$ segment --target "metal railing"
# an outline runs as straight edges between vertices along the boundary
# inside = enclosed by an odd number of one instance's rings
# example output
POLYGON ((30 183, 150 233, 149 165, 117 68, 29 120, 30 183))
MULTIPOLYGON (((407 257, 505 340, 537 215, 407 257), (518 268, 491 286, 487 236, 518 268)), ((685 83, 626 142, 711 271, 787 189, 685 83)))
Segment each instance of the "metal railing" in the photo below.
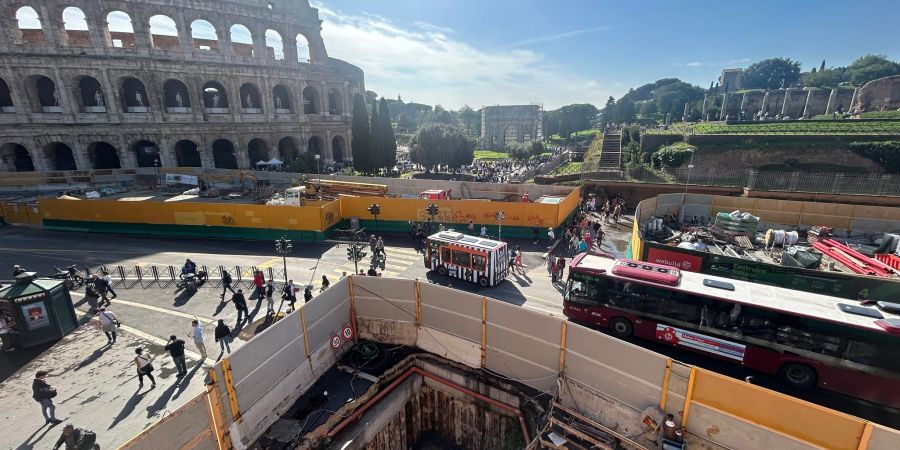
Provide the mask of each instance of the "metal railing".
MULTIPOLYGON (((112 279, 112 286, 116 288, 135 289, 139 288, 146 289, 155 287, 162 288, 168 288, 180 281, 181 268, 173 266, 106 266, 84 267, 79 270, 86 280, 92 275, 100 276, 105 272, 109 274, 112 279)), ((259 269, 255 266, 216 266, 212 267, 204 266, 198 266, 198 271, 205 271, 208 279, 201 285, 218 288, 222 286, 223 273, 227 271, 232 279, 231 287, 235 288, 240 287, 250 288, 254 286, 253 279, 254 273, 258 270, 262 270, 266 280, 272 280, 279 283, 285 283, 284 270, 271 267, 259 269)))

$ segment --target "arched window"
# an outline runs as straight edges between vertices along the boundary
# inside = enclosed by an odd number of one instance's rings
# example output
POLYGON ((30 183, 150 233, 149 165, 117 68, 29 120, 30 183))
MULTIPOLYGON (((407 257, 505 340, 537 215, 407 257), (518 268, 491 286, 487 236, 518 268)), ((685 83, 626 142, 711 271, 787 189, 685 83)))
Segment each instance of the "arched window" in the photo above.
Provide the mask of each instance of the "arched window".
POLYGON ((131 113, 144 113, 149 112, 149 99, 143 83, 139 80, 135 78, 125 78, 122 83, 122 97, 125 111, 131 113))
POLYGON ((0 113, 15 113, 16 111, 11 95, 11 92, 5 80, 0 79, 0 113))
POLYGON ((26 85, 30 91, 29 96, 34 106, 34 112, 53 113, 62 113, 62 102, 59 90, 54 81, 45 76, 35 75, 26 79, 26 85))
POLYGON ((342 98, 341 93, 336 89, 331 89, 328 94, 328 102, 329 114, 334 115, 339 115, 343 113, 343 109, 342 98))
POLYGON ((237 169, 238 166, 233 143, 225 139, 219 139, 212 144, 214 164, 216 168, 231 169, 237 169))
POLYGON ((82 112, 97 113, 102 113, 107 111, 105 98, 102 86, 95 78, 88 76, 84 76, 79 79, 78 84, 78 94, 79 105, 82 112))
POLYGON ((270 158, 267 143, 261 139, 255 138, 248 143, 248 156, 251 167, 258 168, 258 162, 267 162, 270 158))
POLYGON ((0 147, 0 157, 6 164, 9 170, 13 170, 17 172, 30 172, 35 171, 34 163, 31 155, 25 147, 16 143, 9 143, 0 147))
POLYGON ((255 56, 252 35, 250 31, 246 26, 239 24, 235 24, 230 29, 230 34, 232 45, 232 51, 234 55, 242 57, 251 58, 255 56))
POLYGON ((284 52, 283 41, 280 34, 274 30, 268 29, 265 33, 266 48, 269 62, 271 62, 284 60, 284 52))
POLYGON ((292 100, 290 91, 286 86, 279 84, 273 90, 273 100, 276 114, 288 114, 293 112, 292 100))
POLYGON ((321 138, 317 136, 313 136, 308 140, 307 147, 307 153, 314 155, 321 155, 324 148, 323 142, 321 138))
POLYGON ((201 159, 197 144, 189 140, 183 140, 176 143, 175 148, 176 158, 178 167, 202 167, 201 159))
POLYGON ((345 146, 345 139, 339 135, 332 138, 332 159, 336 162, 344 162, 347 156, 345 146))
POLYGON ((191 112, 191 102, 188 90, 184 83, 176 79, 169 79, 164 84, 164 99, 166 111, 170 113, 187 113, 191 112))
POLYGON ((109 38, 108 45, 118 48, 133 48, 135 45, 134 31, 130 16, 122 11, 112 11, 107 16, 107 26, 109 38))
POLYGON ((92 46, 85 14, 79 7, 68 7, 63 10, 62 16, 65 35, 65 40, 64 44, 70 47, 88 47, 92 46))
POLYGON ((219 52, 219 47, 218 38, 215 27, 209 21, 197 19, 191 25, 191 32, 193 43, 193 47, 195 51, 204 51, 219 52))
POLYGON ((29 6, 23 6, 16 11, 16 18, 18 22, 18 28, 21 35, 21 43, 26 44, 42 44, 46 42, 42 26, 41 20, 35 9, 29 6))
POLYGON ((302 93, 303 111, 304 114, 319 114, 319 106, 318 108, 319 101, 318 92, 314 87, 308 86, 303 89, 302 93))
POLYGON ((298 62, 303 63, 308 63, 312 62, 310 48, 308 40, 303 34, 297 34, 296 38, 296 42, 297 54, 298 62))
POLYGON ((240 97, 242 112, 248 114, 257 114, 261 113, 261 97, 258 89, 253 83, 244 83, 240 89, 240 97))
POLYGON ((229 112, 227 94, 224 88, 220 83, 213 81, 209 81, 202 87, 202 94, 204 109, 207 113, 220 114, 229 112))
POLYGON ((56 142, 58 143, 51 143, 44 147, 44 154, 52 170, 76 170, 77 168, 76 163, 72 149, 68 145, 56 142))
POLYGON ((135 143, 132 148, 135 153, 138 167, 160 167, 161 163, 158 146, 154 143, 146 140, 140 140, 135 143))
POLYGON ((180 45, 177 26, 174 20, 167 16, 163 15, 154 15, 148 20, 150 31, 151 46, 154 48, 167 50, 178 49, 180 45))
POLYGON ((298 156, 298 148, 295 140, 291 137, 285 137, 280 140, 278 144, 279 154, 284 163, 289 164, 298 156))
POLYGON ((88 156, 91 161, 94 169, 116 169, 121 168, 121 162, 116 148, 110 144, 105 142, 95 142, 88 146, 88 156))

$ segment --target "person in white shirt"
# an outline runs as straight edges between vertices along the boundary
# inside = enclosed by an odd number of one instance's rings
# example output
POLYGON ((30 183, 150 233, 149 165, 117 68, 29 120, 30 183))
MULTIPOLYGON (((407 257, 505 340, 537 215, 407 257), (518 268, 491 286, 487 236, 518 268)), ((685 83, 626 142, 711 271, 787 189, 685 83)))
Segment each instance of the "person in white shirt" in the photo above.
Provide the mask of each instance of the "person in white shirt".
POLYGON ((203 330, 202 326, 198 320, 193 320, 191 324, 192 324, 192 328, 189 337, 192 338, 195 345, 198 349, 202 357, 201 364, 204 362, 207 357, 207 353, 204 342, 203 334, 203 330))
POLYGON ((484 238, 487 234, 487 229, 485 225, 482 225, 480 231, 480 237, 484 238))
POLYGON ((110 345, 116 342, 117 336, 117 327, 119 322, 116 316, 112 311, 108 310, 104 307, 100 307, 98 311, 99 327, 104 333, 108 340, 107 345, 110 345))
POLYGON ((102 274, 101 278, 107 283, 107 291, 113 295, 109 299, 113 299, 117 297, 117 293, 113 290, 112 286, 113 282, 111 277, 107 271, 103 271, 102 274))
POLYGON ((143 352, 143 348, 135 348, 136 357, 133 359, 137 368, 137 372, 139 380, 139 389, 143 387, 143 380, 144 376, 148 377, 152 383, 151 388, 155 388, 156 386, 155 379, 152 374, 154 368, 152 365, 153 356, 149 353, 145 354, 143 352))
POLYGON ((551 243, 551 244, 556 240, 555 237, 555 233, 552 227, 548 229, 548 236, 551 243))

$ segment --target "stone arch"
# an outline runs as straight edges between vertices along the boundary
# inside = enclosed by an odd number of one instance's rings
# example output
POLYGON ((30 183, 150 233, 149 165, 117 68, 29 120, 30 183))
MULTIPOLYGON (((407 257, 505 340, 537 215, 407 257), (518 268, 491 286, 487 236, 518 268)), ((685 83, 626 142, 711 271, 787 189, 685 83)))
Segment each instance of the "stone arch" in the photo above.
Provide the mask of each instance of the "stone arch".
POLYGON ((131 48, 135 47, 135 35, 131 17, 126 13, 122 11, 112 11, 106 15, 107 44, 111 47, 120 48, 131 48))
POLYGON ((174 150, 175 148, 176 162, 178 167, 202 167, 202 162, 199 150, 199 146, 191 140, 180 140, 175 145, 174 150))
POLYGON ((190 111, 191 105, 190 95, 186 86, 183 82, 177 79, 169 79, 164 83, 163 90, 164 105, 165 105, 167 112, 179 113, 186 113, 190 111))
POLYGON ((253 58, 255 56, 252 33, 250 31, 247 27, 241 24, 233 24, 230 29, 230 40, 232 44, 232 53, 237 56, 249 58, 253 58))
POLYGON ((98 80, 90 76, 82 76, 77 78, 77 93, 76 97, 78 101, 79 107, 81 112, 99 113, 107 112, 105 94, 104 89, 98 80))
POLYGON ((149 100, 145 86, 141 81, 133 77, 127 77, 122 80, 121 89, 123 106, 123 110, 130 113, 144 113, 149 112, 150 105, 149 100))
POLYGON ((270 158, 268 144, 263 139, 255 138, 248 141, 248 157, 251 167, 256 168, 259 161, 268 161, 270 158))
POLYGON ((212 113, 228 113, 229 104, 226 90, 221 83, 214 81, 208 81, 203 86, 201 90, 201 95, 205 111, 212 113))
POLYGON ((319 114, 319 94, 317 89, 311 86, 307 86, 302 90, 303 110, 303 114, 319 114))
POLYGON ((198 19, 191 22, 191 28, 192 46, 195 51, 219 52, 219 41, 216 29, 208 20, 198 19))
POLYGON ((0 113, 15 113, 16 111, 15 106, 13 102, 10 89, 7 83, 0 77, 0 113))
POLYGON ((148 21, 149 26, 150 42, 152 48, 167 50, 180 49, 179 33, 176 22, 169 16, 159 14, 151 17, 148 21))
POLYGON ((26 78, 25 83, 27 94, 33 107, 33 112, 58 113, 62 112, 62 102, 58 88, 55 81, 44 75, 33 75, 26 78))
POLYGON ((296 141, 293 137, 288 136, 281 139, 278 144, 279 154, 283 162, 287 164, 291 163, 299 154, 299 150, 296 141))
POLYGON ((46 37, 43 28, 42 20, 36 10, 30 6, 22 6, 16 10, 15 16, 18 23, 18 30, 20 37, 20 42, 24 44, 32 44, 37 45, 46 43, 46 37))
POLYGON ((307 153, 314 155, 318 155, 322 156, 324 149, 324 144, 322 139, 318 136, 313 136, 308 139, 307 145, 307 153))
POLYGON ((252 83, 244 83, 240 88, 241 105, 244 113, 261 113, 261 96, 258 87, 252 83))
POLYGON ((71 47, 87 48, 92 46, 89 29, 85 13, 80 8, 73 6, 65 8, 62 13, 64 45, 71 47))
POLYGON ((237 169, 238 167, 237 159, 235 152, 234 144, 230 141, 226 139, 220 139, 213 142, 212 147, 214 164, 215 168, 230 169, 237 169))
POLYGON ((58 142, 47 144, 43 149, 45 158, 48 162, 49 169, 54 170, 77 170, 77 164, 75 159, 73 150, 66 144, 58 142))
POLYGON ((297 53, 298 62, 303 63, 309 63, 313 62, 311 56, 309 41, 303 33, 298 33, 295 39, 296 43, 297 53))
POLYGON ((284 60, 284 44, 280 33, 271 29, 267 29, 265 33, 265 37, 267 57, 270 62, 279 61, 284 60))
POLYGON ((160 150, 157 144, 148 140, 139 140, 132 145, 132 150, 135 154, 138 167, 160 167, 161 163, 160 150))
POLYGON ((339 115, 343 113, 343 101, 342 96, 339 90, 333 87, 328 93, 328 102, 329 114, 334 115, 339 115))
POLYGON ((88 146, 88 156, 92 163, 94 169, 116 169, 121 168, 121 161, 117 149, 109 143, 100 141, 93 143, 88 146))
POLYGON ((0 147, 0 158, 5 162, 7 167, 11 170, 13 169, 17 172, 31 172, 35 171, 35 165, 31 154, 23 145, 16 143, 8 143, 0 147))
POLYGON ((332 157, 333 161, 338 162, 343 162, 347 159, 346 141, 343 136, 337 135, 332 138, 332 157))
POLYGON ((285 114, 293 112, 293 104, 291 92, 289 88, 283 84, 278 84, 273 89, 273 100, 276 113, 280 113, 285 114))

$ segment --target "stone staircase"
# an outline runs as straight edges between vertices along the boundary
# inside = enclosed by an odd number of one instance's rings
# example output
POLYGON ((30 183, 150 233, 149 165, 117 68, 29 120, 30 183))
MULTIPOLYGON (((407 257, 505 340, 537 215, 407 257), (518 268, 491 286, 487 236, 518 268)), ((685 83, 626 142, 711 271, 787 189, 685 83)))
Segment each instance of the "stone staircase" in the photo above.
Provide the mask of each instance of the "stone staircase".
POLYGON ((599 168, 601 170, 619 170, 621 166, 621 134, 604 134, 600 157, 599 168))

